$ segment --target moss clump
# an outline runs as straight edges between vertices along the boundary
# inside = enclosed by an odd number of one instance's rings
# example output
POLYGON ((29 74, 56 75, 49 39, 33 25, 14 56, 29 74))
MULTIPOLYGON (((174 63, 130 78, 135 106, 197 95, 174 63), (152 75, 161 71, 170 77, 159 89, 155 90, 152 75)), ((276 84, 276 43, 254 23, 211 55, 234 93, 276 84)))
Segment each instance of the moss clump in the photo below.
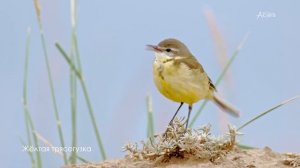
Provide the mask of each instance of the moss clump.
POLYGON ((124 151, 127 151, 128 153, 126 157, 131 159, 138 160, 150 160, 154 161, 165 162, 173 158, 189 158, 193 156, 198 159, 202 159, 209 160, 213 162, 218 159, 224 157, 227 153, 233 149, 236 141, 236 129, 230 126, 229 127, 229 133, 221 137, 217 137, 211 136, 210 131, 210 125, 203 126, 198 129, 189 129, 185 130, 185 126, 184 121, 176 118, 172 125, 168 126, 166 132, 163 134, 157 135, 152 138, 149 138, 146 142, 142 141, 142 147, 140 150, 137 143, 130 143, 124 146, 124 151))

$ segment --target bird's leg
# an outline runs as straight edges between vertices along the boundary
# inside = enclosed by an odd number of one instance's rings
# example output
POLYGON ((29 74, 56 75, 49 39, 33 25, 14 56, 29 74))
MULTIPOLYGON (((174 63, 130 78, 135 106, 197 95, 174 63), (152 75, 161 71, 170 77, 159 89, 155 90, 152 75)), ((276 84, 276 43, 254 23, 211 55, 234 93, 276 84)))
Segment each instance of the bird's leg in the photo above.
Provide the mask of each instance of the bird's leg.
POLYGON ((190 116, 192 109, 192 105, 189 105, 188 107, 189 111, 188 112, 188 116, 186 121, 186 125, 185 132, 187 130, 189 122, 190 116))
POLYGON ((172 125, 173 121, 174 120, 176 116, 183 104, 183 102, 181 102, 180 105, 174 115, 169 123, 169 125, 172 125))
POLYGON ((165 141, 167 137, 167 133, 170 125, 171 126, 173 124, 173 120, 174 120, 176 116, 183 104, 183 102, 181 102, 180 105, 176 111, 174 115, 169 123, 169 124, 164 134, 162 135, 166 138, 164 139, 165 141))

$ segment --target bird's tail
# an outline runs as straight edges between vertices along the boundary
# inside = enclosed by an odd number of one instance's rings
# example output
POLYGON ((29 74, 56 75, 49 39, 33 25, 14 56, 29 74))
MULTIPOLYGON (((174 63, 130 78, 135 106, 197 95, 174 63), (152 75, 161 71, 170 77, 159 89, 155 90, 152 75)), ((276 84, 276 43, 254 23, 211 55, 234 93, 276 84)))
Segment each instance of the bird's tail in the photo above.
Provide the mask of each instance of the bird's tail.
POLYGON ((212 100, 213 100, 214 103, 219 106, 222 110, 222 111, 227 112, 235 117, 239 117, 240 115, 239 110, 238 110, 234 107, 228 103, 218 96, 216 95, 214 95, 212 100))

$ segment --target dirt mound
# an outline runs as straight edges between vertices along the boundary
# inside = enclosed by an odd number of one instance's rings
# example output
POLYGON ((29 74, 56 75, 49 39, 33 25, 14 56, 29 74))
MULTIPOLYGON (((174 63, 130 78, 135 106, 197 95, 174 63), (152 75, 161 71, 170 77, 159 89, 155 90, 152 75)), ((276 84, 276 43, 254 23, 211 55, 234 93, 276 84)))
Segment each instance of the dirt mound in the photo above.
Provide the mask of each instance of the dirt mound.
POLYGON ((228 133, 218 137, 211 135, 210 130, 210 125, 206 125, 196 129, 185 129, 184 120, 175 119, 173 124, 167 127, 167 131, 161 134, 153 136, 140 144, 136 143, 130 143, 124 146, 124 151, 128 152, 125 159, 105 161, 101 163, 95 164, 90 163, 88 164, 75 165, 72 167, 83 168, 150 168, 154 167, 161 168, 183 168, 187 167, 204 168, 250 168, 261 167, 263 168, 300 167, 300 155, 292 154, 280 154, 272 151, 270 148, 266 147, 263 149, 243 149, 236 146, 236 137, 238 134, 233 126, 228 127, 228 133))
POLYGON ((270 148, 266 147, 263 149, 251 149, 247 150, 241 149, 236 148, 229 152, 226 156, 219 159, 213 162, 209 160, 200 160, 194 157, 188 158, 173 158, 165 162, 158 162, 147 160, 133 160, 128 158, 117 160, 111 160, 96 164, 85 164, 74 166, 72 167, 79 168, 150 168, 154 167, 161 168, 234 168, 271 168, 281 168, 300 167, 300 156, 295 154, 281 154, 273 152, 270 148))

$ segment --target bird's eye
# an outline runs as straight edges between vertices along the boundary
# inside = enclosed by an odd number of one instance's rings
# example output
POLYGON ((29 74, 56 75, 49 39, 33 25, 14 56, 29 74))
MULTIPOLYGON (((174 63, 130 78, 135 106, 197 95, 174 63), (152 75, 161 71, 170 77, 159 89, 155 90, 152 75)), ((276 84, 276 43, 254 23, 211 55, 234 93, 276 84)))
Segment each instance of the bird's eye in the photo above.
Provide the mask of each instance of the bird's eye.
POLYGON ((167 52, 171 52, 172 50, 169 48, 166 49, 167 52))

